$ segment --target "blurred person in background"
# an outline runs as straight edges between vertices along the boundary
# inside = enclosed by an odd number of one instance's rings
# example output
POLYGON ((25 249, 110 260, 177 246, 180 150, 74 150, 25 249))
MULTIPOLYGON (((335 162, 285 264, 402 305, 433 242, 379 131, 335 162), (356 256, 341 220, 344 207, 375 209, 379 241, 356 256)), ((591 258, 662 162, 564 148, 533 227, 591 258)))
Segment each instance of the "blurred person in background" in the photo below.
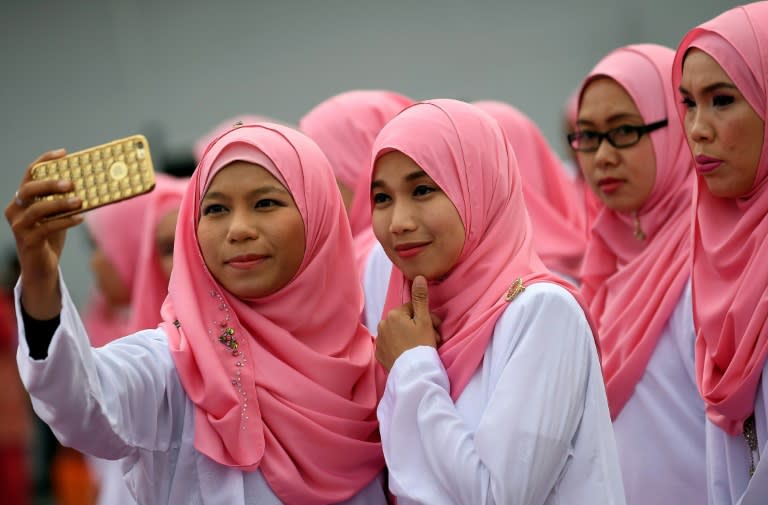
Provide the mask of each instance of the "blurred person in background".
POLYGON ((690 223, 693 164, 681 125, 674 118, 676 107, 670 79, 674 52, 662 46, 647 44, 622 47, 608 54, 591 70, 580 90, 577 130, 569 138, 588 185, 601 201, 600 210, 594 221, 583 265, 581 291, 598 326, 602 365, 628 505, 669 505, 705 503, 704 405, 697 392, 694 369, 694 331, 691 311, 690 270, 690 223))
POLYGON ((473 104, 488 113, 499 123, 511 144, 520 169, 523 192, 533 231, 533 246, 545 265, 554 273, 561 276, 575 285, 579 283, 578 277, 587 242, 586 221, 583 203, 577 188, 563 167, 563 163, 548 143, 538 127, 530 118, 511 105, 497 101, 477 101, 473 104))
POLYGON ((365 299, 363 321, 373 334, 381 318, 391 267, 391 263, 373 234, 370 215, 371 205, 367 174, 374 139, 384 125, 407 106, 413 103, 411 99, 395 92, 384 90, 353 90, 330 97, 313 108, 299 122, 300 129, 317 143, 331 162, 339 189, 343 197, 355 243, 356 266, 364 287, 365 299))
MULTIPOLYGON (((100 347, 119 337, 147 328, 156 328, 161 320, 160 309, 167 294, 173 259, 175 229, 180 205, 188 180, 157 173, 155 188, 148 194, 97 209, 87 215, 86 222, 95 246, 91 260, 91 266, 97 285, 89 306, 85 324, 93 345, 100 347)), ((91 458, 99 483, 98 504, 103 505, 118 505, 135 503, 123 480, 122 462, 91 458)))

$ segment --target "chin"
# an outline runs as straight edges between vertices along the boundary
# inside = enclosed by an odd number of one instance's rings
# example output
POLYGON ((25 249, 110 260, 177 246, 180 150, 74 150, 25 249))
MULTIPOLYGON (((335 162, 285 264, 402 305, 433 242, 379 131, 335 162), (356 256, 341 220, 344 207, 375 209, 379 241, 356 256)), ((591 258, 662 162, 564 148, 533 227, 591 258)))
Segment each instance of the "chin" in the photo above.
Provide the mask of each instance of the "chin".
POLYGON ((751 188, 744 190, 725 184, 718 180, 710 180, 705 178, 705 182, 708 192, 714 196, 719 198, 728 199, 738 198, 748 194, 751 188))
POLYGON ((233 286, 231 289, 225 287, 229 293, 238 298, 245 299, 255 299, 265 297, 277 291, 266 288, 262 288, 233 286))
POLYGON ((617 213, 626 214, 631 214, 639 209, 642 206, 632 203, 619 201, 607 202, 604 201, 605 206, 611 210, 617 213))
POLYGON ((419 275, 424 276, 427 281, 432 281, 441 280, 445 276, 447 272, 432 270, 404 269, 398 267, 406 278, 412 282, 415 278, 415 277, 419 275))

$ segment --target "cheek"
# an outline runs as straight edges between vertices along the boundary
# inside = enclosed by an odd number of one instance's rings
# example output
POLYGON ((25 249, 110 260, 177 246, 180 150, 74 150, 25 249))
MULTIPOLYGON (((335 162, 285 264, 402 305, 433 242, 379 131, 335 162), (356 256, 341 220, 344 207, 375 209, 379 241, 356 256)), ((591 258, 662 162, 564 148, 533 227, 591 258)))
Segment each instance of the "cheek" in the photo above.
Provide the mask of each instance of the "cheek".
POLYGON ((389 225, 389 216, 386 210, 374 208, 372 212, 372 227, 374 234, 379 242, 383 242, 386 238, 389 225))
POLYGON ((111 277, 115 277, 114 269, 109 261, 101 251, 95 251, 91 257, 91 266, 94 276, 101 282, 108 283, 111 277))
POLYGON ((739 154, 744 157, 748 156, 754 159, 755 166, 759 163, 759 154, 761 153, 763 145, 764 127, 763 123, 758 119, 751 121, 741 121, 735 120, 724 123, 721 128, 721 136, 726 149, 732 153, 739 154))
POLYGON ((640 190, 638 195, 643 201, 649 196, 653 189, 656 177, 656 173, 655 154, 652 145, 650 142, 643 149, 638 151, 636 158, 634 160, 634 173, 637 180, 637 184, 640 190))
POLYGON ((722 122, 719 126, 719 138, 723 146, 727 152, 734 153, 743 152, 743 148, 747 147, 753 139, 749 137, 749 132, 741 122, 731 120, 722 122))
POLYGON ((577 162, 581 170, 581 173, 586 181, 591 185, 592 183, 595 171, 594 162, 594 155, 589 153, 576 152, 576 156, 577 162))
POLYGON ((281 220, 273 230, 280 237, 281 247, 288 253, 286 256, 286 268, 285 277, 292 278, 301 265, 304 259, 306 244, 303 220, 298 216, 293 216, 285 220, 281 220))
POLYGON ((197 232, 198 242, 204 261, 210 267, 210 263, 216 254, 216 248, 215 246, 219 241, 215 234, 215 228, 201 221, 201 222, 198 226, 197 232))
POLYGON ((434 216, 440 216, 441 220, 435 224, 435 232, 439 233, 446 238, 447 244, 452 256, 459 256, 464 244, 466 231, 460 215, 449 199, 447 197, 442 200, 440 207, 429 213, 434 216))
POLYGON ((116 305, 130 302, 130 295, 120 276, 115 268, 103 254, 97 253, 92 258, 91 265, 97 283, 103 294, 108 298, 111 303, 116 305))

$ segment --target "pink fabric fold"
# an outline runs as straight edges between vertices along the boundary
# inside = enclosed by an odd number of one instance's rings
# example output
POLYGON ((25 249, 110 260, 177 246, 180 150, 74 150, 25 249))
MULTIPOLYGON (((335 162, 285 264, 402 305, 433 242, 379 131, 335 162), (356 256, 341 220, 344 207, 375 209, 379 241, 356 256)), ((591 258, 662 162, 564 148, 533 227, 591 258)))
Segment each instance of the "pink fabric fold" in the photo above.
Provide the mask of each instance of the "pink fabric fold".
POLYGON ((260 470, 276 495, 286 504, 324 504, 341 502, 360 492, 384 467, 375 410, 381 389, 374 358, 372 337, 359 321, 363 294, 355 272, 347 267, 353 260, 352 239, 343 205, 327 158, 311 140, 288 127, 266 123, 233 128, 210 143, 193 176, 181 205, 169 294, 162 309, 163 325, 181 382, 195 406, 195 449, 219 463, 247 471, 260 470), (203 260, 196 233, 201 201, 215 174, 235 159, 261 165, 287 186, 304 220, 306 243, 304 260, 294 278, 278 292, 259 299, 242 300, 228 293, 212 276, 203 260), (234 350, 219 339, 235 338, 239 346, 234 350))
POLYGON ((130 294, 130 304, 123 310, 114 310, 95 287, 89 298, 85 312, 84 320, 92 345, 100 347, 117 338, 144 329, 157 327, 161 320, 160 309, 167 292, 168 278, 162 273, 155 238, 156 229, 159 222, 167 213, 178 208, 187 181, 157 173, 155 188, 147 194, 97 209, 87 214, 86 223, 94 241, 115 268, 130 294))
MULTIPOLYGON (((442 319, 440 330, 443 342, 438 351, 447 371, 451 385, 451 398, 457 399, 481 362, 497 321, 509 304, 505 296, 518 278, 527 286, 541 281, 561 285, 580 301, 580 297, 573 286, 549 272, 533 249, 531 225, 522 195, 522 183, 514 153, 501 127, 491 116, 472 105, 455 100, 439 99, 419 103, 406 109, 385 126, 373 145, 374 160, 391 151, 400 151, 415 161, 446 193, 458 211, 465 228, 465 243, 457 263, 442 280, 430 282, 430 309, 442 319)), ((393 268, 386 299, 385 313, 409 300, 411 284, 397 268, 393 268)))
POLYGON ((582 270, 582 292, 599 327, 603 371, 611 416, 615 419, 632 395, 648 364, 659 338, 679 300, 690 275, 690 222, 693 180, 693 162, 683 128, 675 118, 676 98, 671 86, 671 73, 674 51, 658 45, 645 44, 627 46, 613 51, 603 58, 589 74, 582 85, 582 93, 589 83, 600 77, 609 77, 623 87, 633 100, 646 124, 669 118, 669 125, 650 133, 656 168, 655 180, 651 193, 637 213, 646 238, 643 242, 634 238, 634 219, 629 215, 618 213, 600 204, 601 209, 593 226, 582 270))
POLYGON ((504 130, 517 158, 523 184, 523 193, 533 228, 533 246, 539 256, 547 267, 555 272, 577 279, 586 247, 587 233, 585 207, 575 185, 563 168, 563 163, 552 149, 539 129, 533 121, 513 106, 499 101, 478 101, 473 104, 494 117, 504 130))
POLYGON ((373 141, 384 125, 404 108, 413 103, 411 99, 392 91, 380 90, 356 90, 342 93, 329 98, 312 109, 300 121, 299 126, 302 131, 316 142, 328 158, 337 178, 355 194, 349 212, 349 220, 355 242, 356 263, 361 274, 370 251, 376 240, 371 229, 370 212, 370 187, 365 186, 373 141))
MULTIPOLYGON (((694 200, 694 215, 692 249, 693 262, 692 279, 694 318, 697 331, 696 352, 696 371, 699 390, 705 402, 708 418, 729 434, 740 434, 743 430, 743 421, 752 414, 757 391, 768 354, 768 265, 765 260, 768 255, 768 129, 764 134, 762 151, 752 192, 739 199, 718 198, 709 193, 704 179, 697 176, 694 200)), ((699 48, 716 60, 763 121, 768 120, 766 107, 768 88, 768 2, 758 2, 730 10, 690 31, 681 41, 676 54, 673 70, 673 89, 677 90, 681 82, 684 59, 689 48, 699 48)), ((685 115, 685 107, 679 103, 678 110, 682 122, 685 115)))

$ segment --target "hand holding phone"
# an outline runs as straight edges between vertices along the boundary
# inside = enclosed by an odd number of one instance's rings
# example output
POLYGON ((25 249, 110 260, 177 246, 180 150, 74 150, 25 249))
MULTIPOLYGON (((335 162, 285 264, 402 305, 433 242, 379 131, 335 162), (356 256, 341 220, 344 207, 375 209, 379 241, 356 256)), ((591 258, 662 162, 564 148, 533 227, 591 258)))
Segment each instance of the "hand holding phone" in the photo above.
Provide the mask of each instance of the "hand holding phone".
POLYGON ((46 195, 41 199, 50 200, 74 197, 79 198, 83 204, 76 209, 45 217, 43 221, 65 217, 137 196, 151 191, 155 184, 154 171, 147 140, 143 135, 134 135, 70 154, 64 157, 35 164, 31 170, 31 180, 68 180, 74 182, 73 190, 67 193, 46 195))
POLYGON ((27 170, 15 195, 5 210, 5 216, 14 234, 21 271, 21 301, 26 312, 35 319, 47 320, 57 315, 61 309, 61 295, 58 283, 58 268, 67 230, 83 221, 81 212, 150 192, 154 186, 154 174, 147 141, 143 136, 137 135, 67 155, 63 149, 48 152, 33 162, 27 170))

